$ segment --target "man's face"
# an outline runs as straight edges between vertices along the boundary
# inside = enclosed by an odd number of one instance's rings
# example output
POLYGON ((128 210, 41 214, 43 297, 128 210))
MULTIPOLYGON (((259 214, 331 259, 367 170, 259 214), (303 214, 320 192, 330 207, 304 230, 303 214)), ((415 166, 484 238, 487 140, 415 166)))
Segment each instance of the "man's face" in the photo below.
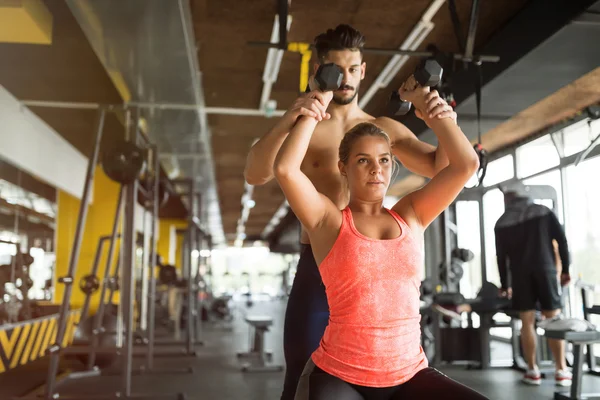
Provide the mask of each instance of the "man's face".
MULTIPOLYGON (((328 52, 323 63, 332 63, 337 65, 342 71, 344 75, 340 88, 333 92, 333 100, 336 104, 341 105, 350 104, 357 96, 361 80, 364 79, 366 65, 363 61, 359 51, 343 50, 333 50, 328 52)), ((315 71, 318 67, 316 64, 315 71)))

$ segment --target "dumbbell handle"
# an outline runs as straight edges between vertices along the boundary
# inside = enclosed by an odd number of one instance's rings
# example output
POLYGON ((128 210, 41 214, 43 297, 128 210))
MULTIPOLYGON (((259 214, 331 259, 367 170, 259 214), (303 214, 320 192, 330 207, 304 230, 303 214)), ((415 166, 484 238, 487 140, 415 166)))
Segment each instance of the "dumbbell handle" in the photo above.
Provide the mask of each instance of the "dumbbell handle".
MULTIPOLYGON (((410 110, 412 106, 411 102, 401 99, 397 91, 393 91, 390 97, 390 102, 389 100, 390 105, 391 113, 396 116, 406 115, 410 110)), ((417 81, 421 87, 423 85, 417 81)))

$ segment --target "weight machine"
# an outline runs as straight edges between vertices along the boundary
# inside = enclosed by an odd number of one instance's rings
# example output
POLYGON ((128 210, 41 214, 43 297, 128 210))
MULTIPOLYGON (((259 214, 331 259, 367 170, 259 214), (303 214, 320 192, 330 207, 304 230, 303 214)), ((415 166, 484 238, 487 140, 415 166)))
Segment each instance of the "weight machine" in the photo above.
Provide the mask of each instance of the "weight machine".
MULTIPOLYGON (((160 170, 157 148, 148 141, 138 130, 138 115, 135 119, 135 131, 132 138, 130 132, 130 111, 126 110, 126 119, 125 142, 109 151, 120 153, 111 157, 103 156, 103 169, 110 178, 122 184, 110 242, 108 262, 104 277, 100 305, 94 324, 93 339, 103 332, 102 325, 105 308, 104 294, 109 286, 109 305, 116 289, 116 279, 107 279, 117 237, 121 208, 125 208, 119 261, 117 268, 121 266, 120 281, 121 299, 119 314, 123 322, 122 347, 109 349, 120 358, 121 391, 112 394, 65 396, 57 392, 60 382, 56 382, 60 355, 65 352, 62 346, 65 336, 74 278, 78 263, 94 177, 95 169, 98 159, 107 109, 99 108, 94 141, 89 159, 85 181, 67 274, 57 280, 66 287, 60 308, 55 343, 49 346, 47 351, 50 356, 47 380, 43 396, 44 400, 63 399, 118 399, 122 398, 137 399, 186 399, 183 393, 162 394, 132 393, 133 357, 133 322, 135 282, 134 275, 135 243, 135 207, 138 202, 138 192, 142 191, 152 205, 152 223, 150 260, 153 266, 156 259, 156 222, 158 218, 159 196, 159 178, 160 170), (149 177, 153 185, 149 190, 141 186, 138 178, 144 167, 145 162, 142 149, 136 146, 141 138, 145 141, 145 146, 151 150, 151 168, 149 177)), ((155 283, 154 274, 151 272, 147 295, 150 299, 149 315, 151 323, 148 327, 148 349, 145 369, 152 370, 154 351, 153 309, 155 283)), ((94 366, 95 346, 97 342, 92 339, 91 351, 88 361, 88 372, 72 374, 66 379, 74 379, 100 375, 99 369, 94 366)), ((99 287, 99 279, 88 277, 81 281, 81 286, 90 291, 99 287)), ((98 261, 103 242, 101 238, 97 254, 98 261)), ((89 309, 89 297, 84 305, 86 313, 89 309)), ((117 329, 116 335, 120 338, 121 330, 117 329)), ((95 266, 94 277, 97 272, 97 262, 95 266)), ((120 275, 115 271, 115 277, 120 275)))

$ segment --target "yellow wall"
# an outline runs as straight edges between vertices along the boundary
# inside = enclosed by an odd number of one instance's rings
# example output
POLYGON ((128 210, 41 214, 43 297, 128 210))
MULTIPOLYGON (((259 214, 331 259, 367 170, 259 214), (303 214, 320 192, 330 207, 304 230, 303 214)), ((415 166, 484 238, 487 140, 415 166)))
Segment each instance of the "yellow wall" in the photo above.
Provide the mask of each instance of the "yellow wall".
MULTIPOLYGON (((111 234, 119 191, 119 185, 108 178, 103 172, 101 168, 97 166, 93 188, 93 202, 89 207, 77 269, 74 279, 74 285, 71 300, 71 307, 77 308, 82 306, 85 296, 79 288, 79 280, 85 275, 91 272, 99 237, 111 234)), ((64 285, 56 283, 56 278, 67 275, 69 262, 80 205, 80 200, 58 189, 58 210, 56 220, 56 261, 55 284, 56 289, 54 299, 56 303, 62 302, 64 291, 64 285)), ((97 275, 102 278, 104 272, 108 251, 108 242, 106 242, 103 249, 103 254, 101 258, 97 275)), ((91 308, 92 312, 98 307, 100 290, 92 296, 91 308)), ((115 250, 115 261, 118 253, 118 246, 115 250)))
POLYGON ((157 245, 157 251, 163 258, 163 263, 174 265, 178 268, 181 268, 181 255, 182 237, 177 237, 174 232, 178 229, 185 229, 187 226, 187 221, 179 219, 161 219, 159 222, 159 239, 157 245), (174 260, 169 258, 170 252, 174 247, 174 260))
MULTIPOLYGON (((111 234, 119 191, 119 185, 108 178, 99 166, 95 173, 93 189, 93 202, 89 207, 77 270, 74 278, 74 285, 71 300, 71 307, 77 308, 82 307, 85 297, 79 288, 79 280, 91 271, 99 238, 111 234)), ((80 201, 72 196, 58 189, 58 210, 56 220, 56 257, 55 290, 54 303, 61 303, 64 295, 64 285, 56 283, 56 278, 67 274, 70 257, 80 205, 80 201)), ((181 269, 181 256, 182 236, 175 236, 175 230, 187 227, 187 221, 178 219, 160 219, 159 224, 159 238, 157 244, 157 251, 162 256, 165 263, 170 263, 181 269), (175 249, 175 259, 170 262, 169 257, 171 249, 175 249)), ((104 272, 108 251, 108 241, 104 246, 97 275, 102 278, 104 272)), ((92 296, 90 311, 94 312, 98 307, 99 297, 99 291, 92 296)), ((117 245, 112 267, 113 271, 119 250, 117 245)))

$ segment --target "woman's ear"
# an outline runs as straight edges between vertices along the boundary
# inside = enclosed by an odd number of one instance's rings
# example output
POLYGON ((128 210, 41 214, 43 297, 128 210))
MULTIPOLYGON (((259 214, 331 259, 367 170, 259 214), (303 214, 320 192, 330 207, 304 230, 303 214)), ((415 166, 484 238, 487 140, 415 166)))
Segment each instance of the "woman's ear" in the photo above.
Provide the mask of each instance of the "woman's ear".
POLYGON ((346 169, 344 163, 342 161, 338 161, 338 167, 342 176, 347 176, 346 171, 346 169))

